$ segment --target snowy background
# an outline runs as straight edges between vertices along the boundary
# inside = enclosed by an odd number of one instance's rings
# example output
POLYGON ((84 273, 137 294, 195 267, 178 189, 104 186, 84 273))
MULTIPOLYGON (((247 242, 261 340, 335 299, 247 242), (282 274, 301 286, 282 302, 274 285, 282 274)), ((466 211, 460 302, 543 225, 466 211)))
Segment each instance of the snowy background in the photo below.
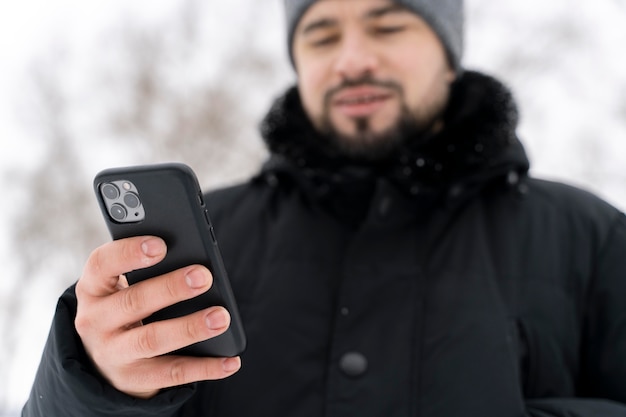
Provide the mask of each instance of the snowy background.
MULTIPOLYGON (((91 191, 91 180, 97 171, 112 166, 175 159, 186 161, 198 171, 201 183, 210 188, 242 179, 254 171, 265 155, 255 128, 271 100, 295 79, 286 57, 281 0, 134 0, 25 0, 0 3, 0 336, 0 417, 16 416, 28 395, 59 293, 79 276, 82 263, 92 247, 107 240, 91 191)), ((562 180, 591 190, 621 208, 626 210, 626 60, 622 55, 626 39, 626 0, 544 0, 514 1, 467 0, 466 67, 496 75, 513 89, 521 109, 520 135, 531 158, 533 175, 562 180)))

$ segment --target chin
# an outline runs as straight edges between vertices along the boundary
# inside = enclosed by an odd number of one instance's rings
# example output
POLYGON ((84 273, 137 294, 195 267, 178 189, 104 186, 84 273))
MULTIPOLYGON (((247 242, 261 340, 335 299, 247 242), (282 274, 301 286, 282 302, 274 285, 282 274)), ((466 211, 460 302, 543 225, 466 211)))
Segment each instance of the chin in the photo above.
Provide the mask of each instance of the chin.
POLYGON ((395 123, 375 123, 375 121, 370 118, 365 118, 361 119, 352 119, 339 123, 335 123, 333 130, 338 133, 338 134, 347 138, 352 138, 356 141, 363 137, 372 137, 383 136, 398 125, 397 119, 393 119, 395 123))

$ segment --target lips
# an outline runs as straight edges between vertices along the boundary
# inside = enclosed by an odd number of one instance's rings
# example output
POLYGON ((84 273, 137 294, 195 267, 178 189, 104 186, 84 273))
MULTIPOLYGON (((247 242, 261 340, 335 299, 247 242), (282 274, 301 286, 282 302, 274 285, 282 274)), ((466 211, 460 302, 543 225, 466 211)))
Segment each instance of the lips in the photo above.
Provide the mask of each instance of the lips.
POLYGON ((385 89, 369 87, 364 87, 346 88, 339 91, 332 100, 332 106, 342 114, 349 117, 366 117, 374 114, 392 98, 392 94, 385 89))

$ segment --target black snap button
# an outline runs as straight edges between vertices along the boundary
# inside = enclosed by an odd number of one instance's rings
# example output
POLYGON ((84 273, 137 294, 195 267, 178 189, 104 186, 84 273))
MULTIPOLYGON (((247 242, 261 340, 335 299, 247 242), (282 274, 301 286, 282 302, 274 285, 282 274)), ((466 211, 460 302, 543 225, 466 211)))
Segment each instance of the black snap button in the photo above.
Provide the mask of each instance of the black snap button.
POLYGON ((348 352, 341 357, 339 362, 339 366, 342 372, 346 375, 352 377, 358 377, 364 374, 367 370, 368 364, 366 357, 362 354, 358 352, 348 352))

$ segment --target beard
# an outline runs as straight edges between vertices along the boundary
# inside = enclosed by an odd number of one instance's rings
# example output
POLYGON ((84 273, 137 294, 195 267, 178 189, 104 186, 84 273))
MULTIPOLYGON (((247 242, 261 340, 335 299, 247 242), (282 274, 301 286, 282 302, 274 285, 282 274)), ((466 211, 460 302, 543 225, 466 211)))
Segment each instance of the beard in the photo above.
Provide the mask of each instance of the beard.
POLYGON ((410 143, 414 145, 426 141, 441 128, 441 123, 448 99, 448 89, 437 92, 434 98, 420 108, 412 111, 407 104, 403 88, 395 82, 376 80, 368 76, 352 80, 346 80, 340 85, 330 90, 325 94, 323 111, 317 124, 325 144, 336 152, 353 160, 358 160, 366 162, 387 160, 410 143), (353 118, 355 134, 347 134, 340 132, 333 123, 330 114, 332 96, 343 88, 362 86, 369 85, 390 89, 400 97, 401 108, 397 119, 388 128, 381 131, 375 131, 371 126, 371 121, 369 117, 353 118))

